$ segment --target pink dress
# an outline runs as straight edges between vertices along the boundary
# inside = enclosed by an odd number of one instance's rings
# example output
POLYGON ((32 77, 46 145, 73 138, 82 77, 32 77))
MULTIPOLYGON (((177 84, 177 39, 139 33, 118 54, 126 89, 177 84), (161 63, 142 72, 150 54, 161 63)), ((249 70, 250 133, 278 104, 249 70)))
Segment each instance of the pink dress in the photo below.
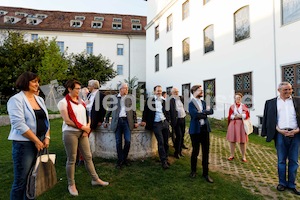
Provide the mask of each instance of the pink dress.
POLYGON ((228 122, 228 126, 226 139, 230 142, 244 143, 248 142, 248 136, 244 130, 243 121, 242 119, 233 119, 235 114, 245 114, 246 119, 250 117, 249 114, 248 108, 243 104, 237 105, 238 104, 234 104, 230 107, 229 111, 228 122))

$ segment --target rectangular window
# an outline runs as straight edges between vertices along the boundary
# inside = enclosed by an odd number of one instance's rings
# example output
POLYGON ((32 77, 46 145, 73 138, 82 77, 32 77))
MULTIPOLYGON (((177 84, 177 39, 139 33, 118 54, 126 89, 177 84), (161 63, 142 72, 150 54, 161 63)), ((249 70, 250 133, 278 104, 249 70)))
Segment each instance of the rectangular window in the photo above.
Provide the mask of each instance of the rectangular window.
POLYGON ((122 44, 117 44, 117 55, 123 55, 124 51, 123 53, 124 49, 124 45, 122 44))
POLYGON ((214 50, 214 32, 213 34, 214 29, 213 25, 211 25, 209 26, 204 29, 204 53, 207 53, 214 50))
POLYGON ((182 87, 182 96, 184 97, 185 101, 189 99, 185 97, 190 97, 191 92, 190 91, 190 87, 191 89, 190 83, 186 84, 183 84, 182 87))
POLYGON ((159 37, 159 26, 158 24, 155 28, 155 39, 156 41, 159 37))
POLYGON ((158 53, 155 57, 155 72, 159 71, 159 55, 158 53))
POLYGON ((93 43, 87 42, 86 49, 86 53, 89 54, 93 54, 93 43))
POLYGON ((294 96, 300 96, 300 63, 296 63, 298 64, 294 64, 285 66, 282 67, 282 80, 288 82, 292 85, 293 89, 294 96))
POLYGON ((174 86, 171 86, 166 88, 166 92, 168 96, 171 96, 171 91, 173 87, 174 86))
POLYGON ((117 65, 117 75, 123 75, 123 65, 117 65))
POLYGON ((183 57, 183 62, 189 60, 190 58, 190 43, 189 38, 186 38, 186 39, 182 41, 182 45, 183 57))
POLYGON ((189 0, 188 0, 182 4, 182 20, 186 19, 189 15, 189 0))
POLYGON ((234 13, 234 19, 235 37, 235 42, 237 42, 245 39, 250 37, 250 30, 249 13, 249 6, 245 6, 234 13))
POLYGON ((122 28, 122 24, 120 23, 112 23, 112 29, 119 30, 123 29, 122 28))
POLYGON ((215 93, 215 79, 210 79, 212 80, 205 80, 204 83, 204 98, 208 106, 209 104, 211 108, 212 108, 216 106, 215 98, 216 94, 215 93))
POLYGON ((57 41, 57 44, 61 53, 64 53, 64 42, 62 41, 57 41))
POLYGON ((281 1, 282 17, 282 23, 283 25, 296 21, 300 20, 300 11, 299 13, 300 7, 300 0, 283 0, 281 1))
POLYGON ((38 38, 38 34, 31 34, 31 41, 37 40, 38 38))
POLYGON ((172 65, 172 47, 171 47, 167 49, 167 67, 171 67, 172 65))
POLYGON ((91 27, 94 28, 102 28, 102 24, 103 26, 102 22, 92 21, 91 27))
POLYGON ((251 108, 252 106, 253 101, 252 96, 252 74, 253 73, 250 72, 246 73, 234 75, 234 89, 236 94, 238 92, 243 94, 244 95, 243 99, 243 103, 247 105, 248 108, 251 108))
POLYGON ((141 24, 132 24, 132 30, 141 30, 142 28, 141 29, 141 24))
POLYGON ((173 18, 171 13, 167 18, 167 32, 171 31, 173 26, 173 18))

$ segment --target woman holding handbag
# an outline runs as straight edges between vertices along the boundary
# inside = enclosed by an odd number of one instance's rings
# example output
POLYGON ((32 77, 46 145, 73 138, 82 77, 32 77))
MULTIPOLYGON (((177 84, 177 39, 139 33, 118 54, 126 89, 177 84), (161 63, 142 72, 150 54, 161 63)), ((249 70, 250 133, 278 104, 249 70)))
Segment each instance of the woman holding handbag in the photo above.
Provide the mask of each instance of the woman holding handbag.
POLYGON ((49 147, 50 137, 50 130, 48 113, 43 99, 35 94, 39 89, 39 79, 37 75, 31 72, 23 72, 18 78, 16 82, 16 88, 22 90, 10 98, 7 104, 7 108, 11 124, 11 130, 8 139, 13 141, 12 148, 12 154, 14 169, 14 179, 10 195, 10 199, 13 200, 27 199, 26 192, 27 178, 31 168, 35 163, 38 150, 39 151, 49 147))
POLYGON ((242 103, 241 102, 243 95, 240 93, 236 93, 235 96, 235 102, 234 104, 230 106, 228 117, 228 127, 226 139, 230 142, 230 156, 227 160, 231 161, 234 159, 235 147, 236 143, 240 143, 240 148, 242 156, 242 162, 247 162, 246 157, 246 144, 248 141, 248 136, 245 131, 243 121, 243 119, 247 119, 250 118, 249 110, 248 109, 246 105, 242 103))
POLYGON ((86 108, 85 104, 83 100, 79 98, 79 95, 81 87, 81 83, 76 80, 68 80, 65 86, 64 98, 58 103, 58 108, 63 119, 62 132, 63 130, 63 141, 67 157, 66 169, 68 181, 68 187, 69 193, 73 196, 78 196, 78 192, 75 183, 75 167, 77 152, 77 148, 79 148, 80 152, 84 158, 85 167, 89 173, 92 178, 91 184, 105 186, 109 185, 109 183, 101 180, 96 173, 92 158, 88 136, 88 134, 91 130, 88 121, 88 117, 86 108))

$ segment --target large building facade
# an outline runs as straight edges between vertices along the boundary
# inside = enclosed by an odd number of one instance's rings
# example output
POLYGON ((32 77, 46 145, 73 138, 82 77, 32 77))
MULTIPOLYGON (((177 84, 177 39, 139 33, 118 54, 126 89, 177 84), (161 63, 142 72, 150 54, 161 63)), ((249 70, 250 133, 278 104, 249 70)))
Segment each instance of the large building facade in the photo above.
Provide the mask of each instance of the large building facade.
POLYGON ((183 96, 184 89, 188 89, 195 84, 202 84, 206 95, 211 97, 210 102, 214 107, 214 118, 227 118, 229 106, 233 103, 234 92, 240 92, 246 95, 247 104, 250 108, 251 118, 255 125, 259 125, 259 118, 263 113, 265 101, 278 95, 277 86, 282 81, 289 81, 293 86, 295 95, 300 96, 300 56, 299 52, 300 46, 300 0, 271 0, 267 1, 255 0, 234 0, 230 1, 220 0, 147 0, 148 10, 146 31, 147 35, 146 41, 147 53, 146 81, 148 90, 152 90, 153 86, 160 84, 168 91, 173 87, 178 87, 183 96))
POLYGON ((32 41, 38 38, 47 37, 51 39, 55 37, 61 52, 72 53, 79 53, 84 52, 95 55, 101 54, 110 60, 118 75, 112 80, 101 86, 102 90, 115 90, 120 81, 137 77, 140 84, 145 83, 146 75, 145 76, 146 58, 146 33, 144 28, 146 24, 146 16, 125 15, 97 13, 75 12, 51 11, 28 9, 24 8, 4 7, 0 7, 0 30, 15 30, 24 32, 28 41, 32 41))

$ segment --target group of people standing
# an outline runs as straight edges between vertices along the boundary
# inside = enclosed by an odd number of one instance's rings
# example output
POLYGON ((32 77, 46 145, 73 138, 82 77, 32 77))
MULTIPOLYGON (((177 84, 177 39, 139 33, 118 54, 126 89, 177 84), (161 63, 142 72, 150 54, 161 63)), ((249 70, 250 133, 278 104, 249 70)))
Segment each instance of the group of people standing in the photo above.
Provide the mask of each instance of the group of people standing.
MULTIPOLYGON (((119 87, 119 93, 115 96, 116 100, 111 100, 109 108, 104 108, 103 102, 105 95, 99 91, 100 85, 97 80, 89 80, 88 85, 89 92, 85 100, 80 98, 81 84, 78 80, 69 80, 65 85, 64 97, 57 105, 63 120, 62 130, 63 134, 63 142, 67 156, 66 169, 68 181, 68 190, 71 195, 77 196, 78 192, 75 182, 75 165, 78 151, 82 156, 85 166, 91 177, 91 185, 107 186, 109 183, 100 179, 93 164, 88 135, 101 124, 106 129, 110 123, 110 129, 115 132, 117 156, 116 169, 130 165, 128 158, 131 140, 131 131, 138 126, 135 108, 135 98, 128 93, 128 84, 122 83, 119 87), (121 141, 124 136, 124 147, 121 141)), ((43 99, 35 94, 39 89, 39 79, 37 75, 31 72, 25 72, 17 78, 16 87, 21 91, 10 98, 7 105, 12 128, 8 138, 13 141, 14 180, 11 192, 11 199, 27 199, 25 190, 27 179, 30 169, 34 164, 37 152, 49 147, 50 141, 50 124, 47 110, 43 99)), ((299 99, 292 97, 292 89, 290 83, 282 82, 278 89, 280 95, 276 98, 266 102, 263 121, 262 134, 267 136, 267 141, 274 139, 278 157, 278 164, 279 184, 276 189, 281 192, 287 188, 300 195, 296 187, 295 181, 298 165, 298 152, 300 141, 299 129, 300 103, 299 99), (286 180, 286 159, 288 160, 288 180, 286 180)), ((162 87, 158 84, 154 89, 154 96, 149 97, 146 101, 140 125, 153 132, 157 140, 159 156, 163 170, 170 167, 168 160, 170 125, 176 136, 174 144, 174 157, 178 159, 182 156, 183 138, 185 131, 185 120, 186 114, 183 101, 178 94, 178 88, 171 89, 172 96, 168 100, 170 104, 170 109, 166 109, 166 100, 162 95, 162 87)), ((207 117, 213 114, 213 109, 202 100, 203 90, 201 85, 194 85, 190 91, 192 95, 188 105, 188 111, 191 117, 189 131, 192 146, 190 178, 195 178, 197 174, 197 159, 201 144, 202 152, 202 176, 208 183, 214 183, 213 179, 208 174, 210 138, 211 128, 207 117)), ((235 143, 240 143, 243 162, 247 162, 246 157, 246 145, 249 136, 244 132, 242 119, 250 118, 248 107, 241 103, 242 95, 238 92, 235 96, 235 103, 229 108, 227 139, 230 143, 230 154, 229 161, 234 160, 235 143)))

